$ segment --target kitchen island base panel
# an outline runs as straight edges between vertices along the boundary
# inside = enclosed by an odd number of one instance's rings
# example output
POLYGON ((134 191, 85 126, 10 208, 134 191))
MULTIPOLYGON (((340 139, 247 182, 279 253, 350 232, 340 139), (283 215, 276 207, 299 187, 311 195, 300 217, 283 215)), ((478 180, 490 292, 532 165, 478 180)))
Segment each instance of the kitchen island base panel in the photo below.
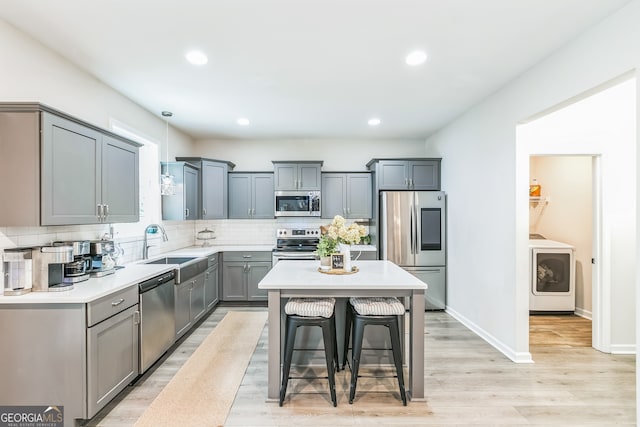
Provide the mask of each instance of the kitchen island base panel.
POLYGON ((282 299, 292 297, 328 297, 345 298, 353 296, 383 296, 406 297, 408 301, 409 317, 408 385, 407 397, 414 401, 424 400, 424 326, 425 304, 424 297, 427 285, 389 261, 363 261, 359 263, 360 272, 354 275, 333 277, 316 273, 317 261, 289 261, 276 264, 260 283, 259 288, 268 291, 268 370, 267 401, 279 401, 279 383, 281 367, 282 342, 282 299))
MULTIPOLYGON (((405 335, 402 331, 407 323, 409 332, 408 341, 403 343, 402 347, 406 349, 408 343, 408 350, 404 354, 404 359, 409 368, 408 382, 406 392, 408 399, 414 402, 425 401, 424 390, 424 291, 416 290, 413 295, 408 297, 409 310, 405 315, 405 322, 401 322, 401 339, 404 341, 405 335)), ((282 293, 277 290, 270 290, 268 294, 268 387, 267 402, 279 402, 280 377, 284 340, 284 330, 283 325, 285 320, 284 305, 286 299, 293 296, 288 293, 282 293)), ((342 354, 341 344, 344 336, 344 317, 337 317, 336 322, 338 346, 340 351, 338 354, 342 354)), ((333 290, 331 294, 338 299, 336 306, 342 305, 351 295, 346 295, 341 298, 333 290)), ((328 296, 315 293, 312 296, 328 296)), ((388 294, 384 296, 396 296, 399 294, 388 294)), ((302 295, 295 295, 310 297, 309 293, 302 295)))

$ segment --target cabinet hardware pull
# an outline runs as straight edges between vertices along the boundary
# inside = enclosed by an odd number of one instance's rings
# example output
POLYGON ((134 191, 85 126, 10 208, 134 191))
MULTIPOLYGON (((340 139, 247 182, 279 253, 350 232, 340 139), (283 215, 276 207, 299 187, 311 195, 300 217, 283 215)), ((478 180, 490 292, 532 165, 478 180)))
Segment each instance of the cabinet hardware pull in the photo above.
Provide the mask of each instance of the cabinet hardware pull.
POLYGON ((104 206, 104 215, 106 221, 106 218, 109 214, 109 206, 110 205, 106 204, 104 206))
POLYGON ((102 204, 97 204, 97 212, 98 220, 101 221, 102 221, 103 215, 103 211, 102 204))
POLYGON ((203 209, 203 216, 206 216, 207 214, 207 213, 206 209, 203 209))
POLYGON ((252 255, 243 255, 243 258, 252 258, 252 255))
POLYGON ((185 211, 185 218, 188 218, 190 213, 189 210, 189 208, 186 208, 185 211))
POLYGON ((134 325, 136 325, 140 324, 140 313, 139 311, 135 311, 134 314, 134 325))
POLYGON ((114 301, 110 304, 114 307, 119 305, 126 300, 123 298, 122 298, 117 301, 114 301))

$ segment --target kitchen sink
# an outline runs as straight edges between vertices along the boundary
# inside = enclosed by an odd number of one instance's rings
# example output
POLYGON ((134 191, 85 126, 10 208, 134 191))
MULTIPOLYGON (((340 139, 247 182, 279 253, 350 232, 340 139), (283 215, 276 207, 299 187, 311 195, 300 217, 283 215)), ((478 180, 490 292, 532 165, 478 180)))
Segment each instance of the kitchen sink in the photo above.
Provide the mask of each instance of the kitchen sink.
POLYGON ((195 257, 165 257, 153 260, 144 262, 146 264, 183 264, 193 260, 197 258, 195 257))
POLYGON ((208 264, 208 257, 163 257, 161 258, 145 261, 144 264, 160 264, 175 265, 176 284, 182 283, 206 271, 208 264))

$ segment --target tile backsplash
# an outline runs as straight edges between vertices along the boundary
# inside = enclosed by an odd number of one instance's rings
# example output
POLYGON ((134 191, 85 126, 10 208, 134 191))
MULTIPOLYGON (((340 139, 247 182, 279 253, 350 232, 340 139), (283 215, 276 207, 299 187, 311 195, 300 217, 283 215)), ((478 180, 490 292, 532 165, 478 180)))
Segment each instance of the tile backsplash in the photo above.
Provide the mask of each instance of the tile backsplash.
MULTIPOLYGON (((275 229, 287 227, 291 228, 327 225, 332 220, 317 218, 278 218, 280 219, 248 220, 232 219, 203 221, 163 221, 162 225, 168 235, 168 241, 163 243, 160 233, 148 236, 149 258, 168 252, 191 246, 201 246, 204 242, 196 239, 197 233, 206 228, 215 232, 215 239, 208 242, 212 245, 275 245, 275 229)), ((8 248, 47 245, 55 241, 96 240, 110 232, 109 225, 79 225, 75 226, 25 227, 0 227, 0 255, 8 248)), ((113 225, 115 242, 122 247, 124 254, 117 262, 122 265, 142 259, 144 230, 147 224, 126 224, 129 236, 121 236, 118 223, 113 225), (139 231, 131 231, 139 227, 139 231)), ((2 264, 0 262, 0 277, 3 277, 2 264)))

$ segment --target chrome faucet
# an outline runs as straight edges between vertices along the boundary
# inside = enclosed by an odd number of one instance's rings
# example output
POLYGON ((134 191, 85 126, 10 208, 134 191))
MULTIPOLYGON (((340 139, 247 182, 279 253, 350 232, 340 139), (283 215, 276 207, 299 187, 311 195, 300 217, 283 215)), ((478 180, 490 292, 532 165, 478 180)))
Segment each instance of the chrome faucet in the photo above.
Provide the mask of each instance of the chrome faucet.
POLYGON ((167 235, 164 229, 161 225, 157 224, 149 224, 145 229, 144 235, 143 248, 143 259, 148 259, 148 249, 152 246, 147 244, 149 231, 155 233, 159 229, 162 234, 162 239, 164 242, 168 241, 167 235))

